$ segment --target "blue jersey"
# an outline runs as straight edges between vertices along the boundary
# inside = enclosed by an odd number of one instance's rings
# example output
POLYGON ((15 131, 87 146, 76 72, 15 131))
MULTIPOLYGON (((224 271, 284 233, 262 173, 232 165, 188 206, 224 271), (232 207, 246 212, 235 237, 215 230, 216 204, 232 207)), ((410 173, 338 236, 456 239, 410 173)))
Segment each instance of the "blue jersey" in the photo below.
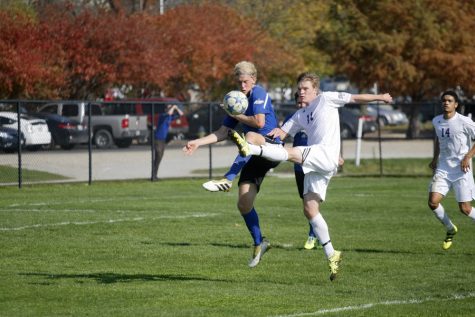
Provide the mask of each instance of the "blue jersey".
MULTIPOLYGON (((272 103, 271 99, 265 89, 258 85, 255 85, 250 92, 248 99, 248 103, 249 105, 245 113, 246 116, 253 116, 257 114, 265 114, 265 125, 261 128, 257 128, 248 126, 243 123, 243 132, 246 133, 250 131, 258 133, 265 136, 275 128, 277 127, 277 122, 272 103)), ((238 125, 239 121, 229 116, 226 116, 223 122, 223 125, 229 128, 233 129, 238 125)))
POLYGON ((167 134, 168 134, 171 122, 179 117, 180 116, 176 114, 170 115, 165 112, 160 115, 158 120, 157 127, 155 131, 155 135, 154 135, 156 140, 166 140, 167 138, 167 134))

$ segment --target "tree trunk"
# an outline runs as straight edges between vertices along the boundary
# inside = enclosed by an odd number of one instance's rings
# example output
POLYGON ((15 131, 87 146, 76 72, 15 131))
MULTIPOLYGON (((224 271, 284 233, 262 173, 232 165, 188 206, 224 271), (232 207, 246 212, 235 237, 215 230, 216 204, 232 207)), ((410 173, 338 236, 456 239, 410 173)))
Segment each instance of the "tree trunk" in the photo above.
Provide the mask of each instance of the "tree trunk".
POLYGON ((409 119, 409 123, 408 128, 406 133, 406 137, 409 139, 414 139, 419 137, 420 135, 421 128, 420 115, 420 104, 416 103, 411 105, 411 109, 409 119))

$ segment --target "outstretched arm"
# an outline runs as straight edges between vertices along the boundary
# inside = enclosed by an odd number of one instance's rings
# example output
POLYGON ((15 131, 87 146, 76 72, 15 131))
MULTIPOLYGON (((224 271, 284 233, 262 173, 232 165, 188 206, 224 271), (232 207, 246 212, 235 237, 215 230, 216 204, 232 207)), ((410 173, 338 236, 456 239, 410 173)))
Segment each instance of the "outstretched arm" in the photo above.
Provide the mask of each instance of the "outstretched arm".
POLYGON ((222 126, 217 130, 208 135, 201 138, 189 141, 183 148, 183 152, 187 155, 192 155, 200 146, 205 145, 216 143, 221 141, 227 138, 227 135, 229 128, 225 127, 226 126, 222 126))
POLYGON ((384 94, 358 94, 352 95, 351 100, 351 102, 356 103, 365 103, 375 101, 382 101, 386 103, 390 103, 392 102, 392 98, 390 94, 386 93, 384 94))

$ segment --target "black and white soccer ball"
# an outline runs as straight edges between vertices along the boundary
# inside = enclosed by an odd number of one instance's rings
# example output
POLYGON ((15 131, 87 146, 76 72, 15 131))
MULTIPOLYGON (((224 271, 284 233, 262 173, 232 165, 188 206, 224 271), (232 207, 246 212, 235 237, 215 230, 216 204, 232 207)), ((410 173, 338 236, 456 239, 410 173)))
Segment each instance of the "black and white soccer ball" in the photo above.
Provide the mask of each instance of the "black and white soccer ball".
POLYGON ((225 95, 225 96, 223 100, 223 107, 226 112, 232 115, 244 114, 248 107, 248 100, 246 95, 240 91, 234 90, 229 92, 225 95))

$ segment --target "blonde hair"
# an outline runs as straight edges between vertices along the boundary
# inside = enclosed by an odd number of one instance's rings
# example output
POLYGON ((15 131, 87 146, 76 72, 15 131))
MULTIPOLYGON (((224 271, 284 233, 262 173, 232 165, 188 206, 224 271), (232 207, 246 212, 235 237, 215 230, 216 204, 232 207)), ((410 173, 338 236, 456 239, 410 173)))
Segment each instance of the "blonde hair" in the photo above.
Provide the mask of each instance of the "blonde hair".
POLYGON ((318 91, 320 84, 320 79, 318 75, 314 73, 308 72, 304 72, 299 75, 297 79, 297 84, 304 81, 310 81, 314 89, 315 87, 318 91))
POLYGON ((238 63, 237 63, 234 68, 234 74, 235 76, 248 75, 257 79, 257 70, 254 64, 250 62, 246 61, 242 61, 238 63))

